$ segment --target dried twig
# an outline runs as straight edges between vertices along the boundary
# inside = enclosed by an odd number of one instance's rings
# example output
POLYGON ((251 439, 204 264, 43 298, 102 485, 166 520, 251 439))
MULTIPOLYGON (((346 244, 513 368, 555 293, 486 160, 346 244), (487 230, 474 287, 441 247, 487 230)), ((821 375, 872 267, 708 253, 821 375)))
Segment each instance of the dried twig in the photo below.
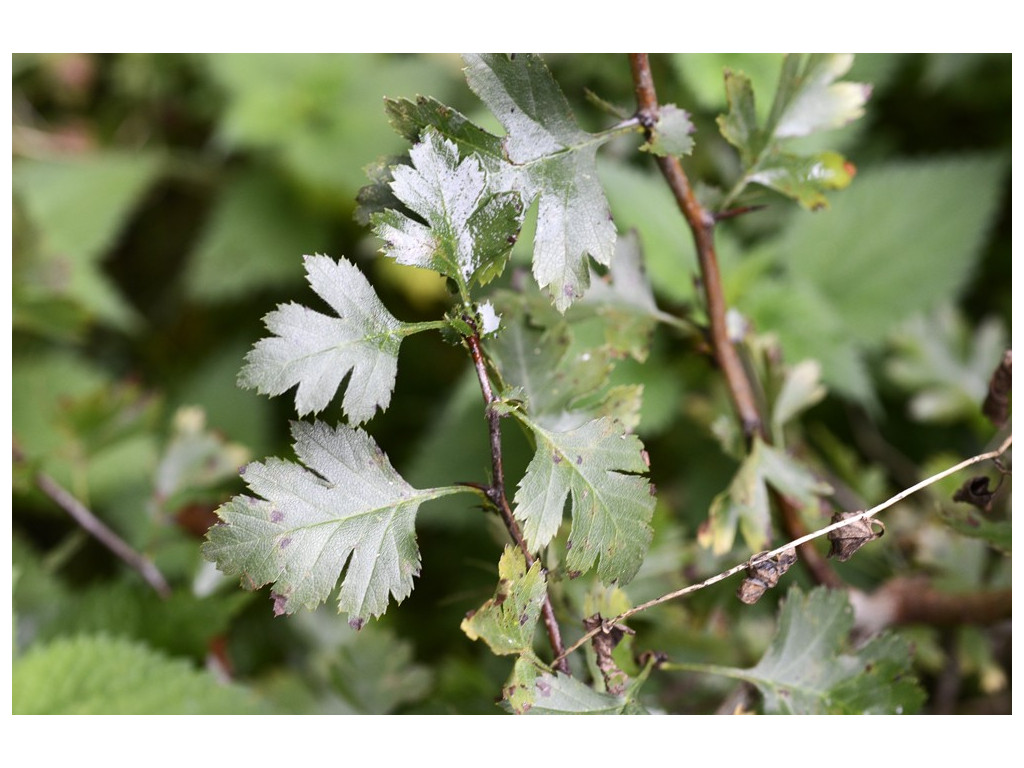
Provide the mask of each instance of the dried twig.
MULTIPOLYGON (((171 587, 153 562, 136 551, 90 511, 86 506, 47 474, 40 472, 33 477, 40 490, 73 518, 78 525, 140 574, 162 599, 171 597, 171 587)), ((16 461, 25 459, 23 455, 16 446, 13 454, 16 461)))
MULTIPOLYGON (((761 553, 749 561, 744 562, 700 582, 672 592, 632 608, 613 618, 606 620, 601 624, 610 626, 625 621, 630 617, 655 606, 700 590, 765 561, 775 558, 790 549, 845 527, 869 520, 881 512, 920 490, 935 483, 944 478, 975 464, 1001 457, 1012 446, 1012 435, 1009 435, 997 449, 974 456, 921 481, 868 510, 848 516, 837 522, 789 542, 773 550, 761 553)), ((589 631, 566 651, 565 656, 573 652, 590 640, 602 627, 589 631)))

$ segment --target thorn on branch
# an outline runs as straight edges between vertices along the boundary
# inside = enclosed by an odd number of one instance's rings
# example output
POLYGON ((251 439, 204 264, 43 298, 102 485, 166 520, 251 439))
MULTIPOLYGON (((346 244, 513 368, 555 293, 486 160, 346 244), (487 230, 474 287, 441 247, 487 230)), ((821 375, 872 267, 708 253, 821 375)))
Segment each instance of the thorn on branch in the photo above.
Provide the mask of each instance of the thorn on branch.
POLYGON ((715 222, 736 217, 765 209, 769 206, 762 204, 756 205, 742 206, 723 211, 713 213, 712 217, 715 222))

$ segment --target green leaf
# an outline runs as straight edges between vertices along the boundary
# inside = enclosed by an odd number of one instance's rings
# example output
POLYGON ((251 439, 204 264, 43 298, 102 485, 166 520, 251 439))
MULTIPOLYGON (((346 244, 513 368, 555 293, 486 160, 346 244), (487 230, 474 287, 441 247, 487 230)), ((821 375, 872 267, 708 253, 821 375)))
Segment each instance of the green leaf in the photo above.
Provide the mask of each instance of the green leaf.
POLYGON ((483 639, 496 655, 531 654, 535 629, 546 595, 546 584, 539 560, 527 570, 525 558, 521 551, 511 545, 507 545, 498 565, 499 584, 494 596, 479 609, 468 614, 461 624, 461 628, 471 640, 483 639))
POLYGON ((717 556, 732 550, 738 528, 751 551, 755 552, 767 549, 772 537, 768 484, 784 495, 803 505, 811 504, 820 496, 830 494, 832 489, 826 484, 820 481, 806 468, 783 452, 766 444, 755 436, 750 452, 741 464, 728 488, 714 498, 708 513, 708 520, 701 528, 698 538, 702 546, 710 547, 717 556))
POLYGON ((634 702, 627 696, 616 696, 596 691, 575 678, 560 674, 553 675, 545 673, 533 679, 533 689, 532 702, 524 713, 533 715, 544 714, 612 715, 633 713, 634 702))
POLYGON ((503 143, 506 158, 513 165, 511 187, 521 191, 524 203, 539 199, 532 269, 539 285, 550 293, 558 310, 563 312, 589 287, 588 255, 606 266, 613 257, 616 232, 597 174, 595 160, 597 147, 611 136, 590 134, 578 128, 567 101, 539 56, 485 54, 465 56, 468 85, 484 102, 507 130, 503 143))
POLYGON ((486 345, 488 352, 496 361, 503 381, 509 386, 519 388, 532 420, 550 429, 563 430, 578 426, 593 417, 595 411, 578 408, 579 400, 595 395, 606 384, 612 363, 606 350, 576 349, 571 326, 548 308, 548 312, 555 316, 551 325, 546 327, 532 322, 527 304, 521 297, 505 293, 496 299, 504 327, 501 333, 486 345))
MULTIPOLYGON (((37 240, 33 249, 17 249, 19 259, 15 266, 21 288, 17 294, 23 310, 31 311, 31 304, 44 300, 68 301, 100 320, 123 330, 130 330, 140 322, 136 312, 102 270, 102 262, 134 210, 161 170, 162 158, 152 153, 97 152, 72 160, 18 160, 14 166, 14 192, 24 202, 29 226, 37 232, 37 240)), ((24 223, 17 217, 15 224, 24 223)))
POLYGON ((342 403, 343 409, 353 423, 360 423, 372 417, 376 409, 388 407, 396 376, 399 346, 412 327, 399 322, 387 311, 362 273, 343 257, 337 263, 324 255, 304 256, 308 280, 314 291, 333 308, 339 317, 330 317, 294 303, 283 305, 263 318, 266 326, 276 336, 258 341, 249 353, 238 378, 239 386, 256 389, 261 393, 276 396, 297 385, 295 405, 299 415, 318 412, 324 409, 335 395, 344 378, 351 372, 342 403))
POLYGON ((1006 333, 998 319, 990 318, 971 333, 964 318, 950 305, 944 305, 928 316, 916 315, 892 334, 893 351, 886 363, 887 377, 913 396, 908 407, 910 416, 918 421, 951 422, 956 420, 977 418, 988 389, 989 380, 1007 346, 1006 333))
POLYGON ((652 127, 652 135, 651 140, 642 145, 640 149, 659 156, 684 156, 691 153, 694 143, 692 138, 695 128, 688 113, 673 104, 660 105, 657 119, 652 127))
POLYGON ((398 638, 392 632, 375 625, 360 632, 338 648, 337 655, 330 667, 330 679, 335 688, 358 713, 377 715, 390 714, 402 706, 419 701, 428 695, 433 685, 434 677, 431 668, 415 663, 413 644, 398 638))
POLYGON ((523 524, 524 535, 534 550, 544 547, 556 533, 561 524, 566 497, 571 495, 572 525, 567 545, 566 567, 573 575, 589 570, 599 558, 598 574, 604 583, 627 583, 637 572, 651 540, 652 530, 649 524, 655 504, 652 485, 639 474, 647 471, 641 442, 636 436, 626 434, 621 423, 602 417, 565 432, 549 431, 517 412, 517 417, 534 433, 538 447, 517 490, 515 515, 523 524))
POLYGON ((231 178, 217 197, 201 235, 191 255, 185 278, 188 295, 201 301, 224 301, 242 297, 254 291, 298 282, 301 272, 298 262, 282 255, 319 250, 327 244, 328 228, 324 219, 312 216, 290 188, 265 169, 246 170, 231 178))
POLYGON ((453 71, 439 57, 413 57, 393 55, 283 54, 214 54, 204 60, 214 81, 225 93, 226 106, 218 127, 218 143, 242 150, 261 150, 271 155, 288 174, 320 197, 328 208, 347 207, 364 181, 363 168, 383 155, 400 152, 401 140, 381 127, 381 94, 429 92, 442 97, 450 86, 457 83, 453 71))
POLYGON ((925 695, 912 676, 911 662, 913 654, 909 644, 897 635, 887 633, 853 649, 849 638, 853 623, 853 613, 845 593, 818 587, 806 596, 794 586, 783 602, 777 631, 768 650, 757 665, 749 670, 733 670, 732 676, 752 682, 763 695, 765 713, 782 714, 914 714, 923 702, 925 695))
POLYGON ((212 527, 202 551, 227 575, 239 575, 251 590, 273 582, 275 614, 290 613, 304 606, 311 609, 327 599, 340 579, 339 612, 349 613, 349 623, 358 628, 369 617, 384 614, 391 594, 399 602, 409 595, 421 563, 413 524, 420 503, 464 490, 456 487, 418 490, 404 482, 368 434, 340 424, 335 430, 320 422, 292 422, 295 453, 307 468, 275 458, 247 465, 243 474, 249 489, 263 498, 237 496, 217 510, 223 524, 212 527))
POLYGON ((654 328, 659 320, 667 318, 657 307, 650 283, 646 275, 638 237, 635 231, 631 231, 618 239, 615 257, 606 279, 596 279, 580 306, 591 306, 604 320, 606 339, 611 349, 628 354, 639 362, 644 362, 648 355, 654 328))
POLYGON ((915 314, 927 312, 957 296, 969 283, 1000 202, 1000 181, 1006 169, 1000 158, 963 158, 896 164, 864 171, 826 214, 793 217, 782 236, 769 246, 779 273, 751 284, 744 297, 744 310, 759 328, 775 332, 790 359, 816 358, 822 365, 823 381, 832 389, 869 403, 874 394, 866 369, 865 354, 879 349, 897 327, 915 314))
POLYGON ((434 270, 456 281, 464 298, 468 299, 468 287, 475 280, 483 285, 502 271, 522 222, 523 209, 518 192, 491 193, 487 174, 475 155, 460 160, 458 146, 429 129, 410 153, 412 166, 396 166, 393 170, 392 189, 396 197, 427 222, 428 227, 394 210, 388 210, 372 215, 375 232, 386 244, 384 253, 399 263, 434 270))
POLYGON ((821 368, 819 362, 812 360, 804 360, 791 367, 786 373, 782 387, 773 402, 771 419, 775 436, 781 436, 783 426, 801 412, 821 401, 826 394, 826 390, 820 383, 821 368))
POLYGON ((717 119, 722 135, 739 150, 744 169, 743 175, 723 202, 723 208, 728 207, 749 183, 755 182, 773 189, 798 201, 804 207, 812 210, 828 206, 824 191, 845 188, 850 182, 855 170, 836 152, 818 152, 806 157, 783 150, 783 141, 842 126, 860 117, 871 88, 861 84, 835 81, 849 70, 853 60, 852 55, 816 54, 807 56, 790 55, 785 58, 771 110, 763 126, 759 122, 751 80, 743 74, 726 71, 726 90, 730 111, 717 119))
POLYGON ((210 672, 199 671, 185 661, 172 659, 131 641, 100 636, 78 636, 36 647, 14 661, 12 669, 12 713, 17 714, 257 714, 263 708, 249 692, 239 686, 220 683, 210 672))

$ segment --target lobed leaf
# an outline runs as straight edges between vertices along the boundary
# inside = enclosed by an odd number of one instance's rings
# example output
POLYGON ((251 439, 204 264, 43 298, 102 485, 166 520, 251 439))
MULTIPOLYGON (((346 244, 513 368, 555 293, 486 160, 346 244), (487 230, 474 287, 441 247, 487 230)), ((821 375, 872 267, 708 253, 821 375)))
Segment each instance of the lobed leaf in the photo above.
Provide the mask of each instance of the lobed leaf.
POLYGON ((294 303, 283 305, 263 318, 266 326, 275 336, 257 342, 246 358, 246 363, 238 377, 238 386, 256 389, 261 393, 276 396, 296 386, 295 405, 300 416, 323 410, 335 395, 344 378, 351 372, 342 403, 343 410, 355 424, 362 423, 389 404, 397 372, 398 350, 407 328, 387 311, 362 273, 344 258, 336 262, 322 255, 304 257, 307 276, 312 289, 334 309, 339 317, 330 317, 294 303))
POLYGON ((647 713, 628 695, 618 696, 597 691, 575 678, 560 674, 545 673, 527 681, 532 684, 532 697, 522 696, 519 703, 521 713, 534 715, 543 714, 612 715, 621 714, 643 714, 647 713))
POLYGON ((550 292, 557 310, 564 312, 589 286, 588 254, 601 264, 610 264, 614 251, 616 232, 596 169, 596 149, 610 137, 587 133, 578 127, 563 94, 539 56, 487 54, 465 56, 468 85, 496 116, 508 132, 503 141, 505 157, 514 167, 510 171, 511 184, 522 193, 524 203, 538 199, 537 225, 534 243, 533 272, 539 285, 550 292))
POLYGON ((483 639, 496 655, 531 654, 536 625, 546 596, 546 584, 539 560, 527 569, 525 556, 515 547, 507 545, 498 565, 499 584, 494 596, 479 609, 468 614, 461 624, 461 628, 471 640, 483 639))
POLYGON ((461 490, 453 487, 420 491, 405 482, 366 432, 341 425, 333 429, 320 422, 292 422, 294 449, 305 467, 275 458, 249 464, 242 473, 248 486, 259 498, 237 496, 217 510, 223 524, 212 527, 203 551, 225 574, 238 575, 251 590, 273 582, 275 614, 290 613, 301 607, 313 608, 326 600, 341 579, 338 611, 348 613, 350 625, 361 626, 368 617, 384 614, 391 596, 399 602, 411 593, 413 577, 419 573, 420 559, 413 526, 420 503, 461 490))
POLYGON ((856 649, 851 649, 849 637, 853 624, 853 613, 845 593, 818 587, 806 596, 794 586, 783 602, 776 634, 761 661, 750 670, 735 670, 735 676, 753 683, 764 697, 764 708, 767 713, 802 714, 912 714, 920 708, 925 695, 912 676, 911 664, 912 650, 906 641, 892 633, 878 636, 856 649))
POLYGON ((765 549, 771 541, 771 519, 768 490, 769 485, 784 495, 802 504, 810 504, 819 496, 831 493, 831 488, 816 478, 808 469, 785 453, 764 443, 760 438, 755 437, 750 452, 741 464, 728 488, 714 498, 709 510, 708 519, 699 532, 698 538, 702 546, 710 547, 715 554, 724 554, 732 548, 738 529, 751 550, 755 552, 765 549))
POLYGON ((431 130, 427 130, 410 152, 412 166, 399 165, 393 168, 391 187, 395 197, 426 221, 426 226, 393 209, 371 215, 376 234, 386 242, 384 253, 399 263, 433 270, 456 281, 464 295, 473 280, 484 284, 501 272, 518 234, 522 222, 523 208, 518 192, 508 191, 492 194, 487 173, 475 155, 460 159, 458 146, 431 130))
POLYGON ((626 434, 621 424, 609 418, 595 419, 567 432, 549 431, 517 412, 517 417, 536 435, 537 449, 517 490, 515 517, 523 523, 523 533, 532 548, 539 549, 548 543, 560 527, 566 498, 571 497, 572 525, 567 546, 566 567, 573 573, 583 573, 598 561, 598 574, 602 581, 625 583, 632 579, 638 570, 652 538, 650 523, 655 503, 652 485, 639 474, 647 471, 641 442, 636 436, 626 434))
POLYGON ((672 104, 665 104, 660 106, 657 119, 652 127, 652 136, 650 141, 642 145, 640 149, 659 156, 684 156, 691 153, 694 145, 692 135, 696 130, 687 112, 672 104))
POLYGON ((745 173, 727 197, 726 205, 732 202, 749 183, 757 183, 775 190, 798 201, 803 207, 814 210, 828 206, 824 191, 846 188, 852 179, 855 169, 836 152, 818 152, 807 156, 785 151, 782 144, 785 140, 844 125, 860 117, 872 88, 862 84, 835 81, 849 70, 854 58, 846 54, 817 54, 806 56, 789 55, 785 58, 771 110, 763 126, 759 121, 751 81, 746 75, 726 70, 725 84, 729 110, 717 119, 723 137, 739 150, 745 173))

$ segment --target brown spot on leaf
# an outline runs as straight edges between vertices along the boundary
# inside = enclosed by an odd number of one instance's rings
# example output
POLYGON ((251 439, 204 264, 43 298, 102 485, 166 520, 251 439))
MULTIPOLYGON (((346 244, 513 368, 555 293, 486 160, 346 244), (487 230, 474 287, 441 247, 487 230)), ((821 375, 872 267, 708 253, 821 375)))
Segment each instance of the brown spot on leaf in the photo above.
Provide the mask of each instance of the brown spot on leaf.
POLYGON ((576 465, 582 465, 583 461, 583 460, 582 456, 578 455, 575 461, 576 465))
POLYGON ((553 453, 552 455, 552 459, 554 464, 558 464, 561 463, 562 459, 561 455, 557 454, 558 453, 553 453))
POLYGON ((273 601, 274 605, 273 611, 275 616, 280 616, 287 613, 287 596, 279 593, 271 593, 271 597, 273 601))
POLYGON ((519 617, 519 626, 522 627, 527 623, 529 619, 528 615, 525 610, 519 617))
POLYGON ((365 623, 365 619, 358 617, 349 620, 348 625, 357 631, 361 630, 365 623))
POLYGON ((536 689, 539 694, 546 697, 551 694, 551 688, 550 683, 543 679, 539 679, 536 683, 536 689))
POLYGON ((277 523, 281 522, 284 518, 284 513, 276 509, 271 512, 270 519, 271 523, 277 523))
POLYGON ((285 537, 280 540, 279 545, 279 549, 283 549, 287 547, 291 543, 292 539, 291 537, 285 537))

